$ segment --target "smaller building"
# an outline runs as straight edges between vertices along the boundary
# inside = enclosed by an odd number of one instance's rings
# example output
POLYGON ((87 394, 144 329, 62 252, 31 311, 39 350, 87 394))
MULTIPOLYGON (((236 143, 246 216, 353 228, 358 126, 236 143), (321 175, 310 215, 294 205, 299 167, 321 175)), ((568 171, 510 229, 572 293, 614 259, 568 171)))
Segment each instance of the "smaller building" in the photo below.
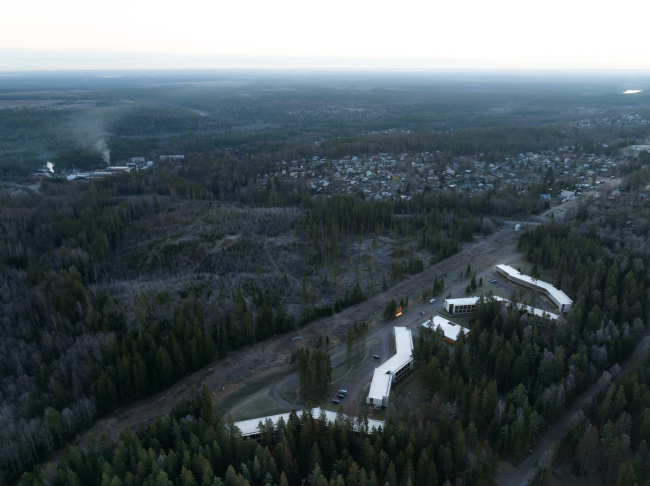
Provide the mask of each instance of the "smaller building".
POLYGON ((461 331, 467 336, 469 334, 470 330, 452 322, 440 316, 433 316, 431 319, 421 324, 421 326, 435 331, 439 326, 444 334, 445 341, 450 344, 455 344, 461 331))
POLYGON ((446 311, 452 314, 466 314, 473 313, 476 305, 478 301, 478 297, 470 297, 466 298, 457 298, 453 299, 451 298, 445 299, 444 303, 444 307, 446 311))

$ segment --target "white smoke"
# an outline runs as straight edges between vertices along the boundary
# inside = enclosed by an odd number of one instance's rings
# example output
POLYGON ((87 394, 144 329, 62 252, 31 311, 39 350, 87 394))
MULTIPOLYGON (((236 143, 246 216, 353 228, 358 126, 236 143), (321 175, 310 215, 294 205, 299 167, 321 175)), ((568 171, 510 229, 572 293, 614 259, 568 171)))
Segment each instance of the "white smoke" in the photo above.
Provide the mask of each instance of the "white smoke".
POLYGON ((54 172, 53 169, 54 165, 53 163, 48 161, 46 165, 47 169, 52 173, 54 172))
POLYGON ((101 153, 103 159, 107 165, 110 165, 110 151, 107 147, 105 140, 101 139, 95 144, 95 149, 99 152, 101 153))

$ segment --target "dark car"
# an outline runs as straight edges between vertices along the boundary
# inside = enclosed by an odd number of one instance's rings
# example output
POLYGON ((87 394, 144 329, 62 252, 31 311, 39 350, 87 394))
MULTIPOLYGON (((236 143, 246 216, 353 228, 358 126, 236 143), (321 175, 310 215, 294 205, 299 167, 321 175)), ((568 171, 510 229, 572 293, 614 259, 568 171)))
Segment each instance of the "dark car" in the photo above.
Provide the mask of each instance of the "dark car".
POLYGON ((491 280, 490 279, 490 283, 494 284, 497 283, 497 280, 495 279, 491 280))
POLYGON ((376 359, 380 359, 380 356, 378 355, 373 355, 373 358, 376 359))
POLYGON ((345 398, 346 395, 345 395, 341 393, 339 393, 338 397, 342 399, 345 398))
POLYGON ((340 400, 336 399, 333 399, 332 402, 334 404, 338 404, 336 405, 340 404, 340 400))

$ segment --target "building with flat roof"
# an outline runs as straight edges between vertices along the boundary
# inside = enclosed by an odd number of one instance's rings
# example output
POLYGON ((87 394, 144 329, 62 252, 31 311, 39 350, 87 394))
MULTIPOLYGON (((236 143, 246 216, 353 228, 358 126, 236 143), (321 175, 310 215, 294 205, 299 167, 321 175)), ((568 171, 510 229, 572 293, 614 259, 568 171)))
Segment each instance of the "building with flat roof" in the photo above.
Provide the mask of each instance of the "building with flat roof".
POLYGON ((508 265, 499 264, 494 266, 494 273, 504 276, 508 281, 532 290, 539 292, 549 298, 558 308, 561 313, 566 313, 571 310, 573 302, 566 294, 549 283, 536 279, 522 273, 508 265))
MULTIPOLYGON (((445 299, 444 306, 447 311, 452 314, 464 314, 474 312, 475 307, 479 304, 480 297, 466 297, 468 298, 449 299, 445 299)), ((560 316, 557 314, 553 313, 521 303, 519 303, 518 308, 520 311, 525 312, 529 315, 535 316, 547 321, 552 322, 557 321, 560 316)), ((494 300, 502 304, 512 304, 512 302, 508 299, 496 296, 491 296, 494 300)))
MULTIPOLYGON (((285 413, 273 415, 235 422, 235 425, 241 433, 242 437, 247 437, 258 441, 262 440, 261 432, 259 427, 260 423, 265 424, 269 419, 273 424, 274 427, 277 431, 277 423, 281 417, 286 424, 291 414, 289 411, 285 413)), ((313 419, 318 419, 323 411, 328 425, 335 423, 338 417, 337 413, 332 411, 322 410, 319 408, 315 408, 310 412, 313 419)), ((368 430, 384 428, 384 421, 372 419, 367 419, 368 425, 368 430)), ((353 431, 358 432, 360 427, 356 417, 351 420, 353 431)))
POLYGON ((366 402, 369 406, 377 409, 388 406, 389 397, 392 384, 398 381, 413 368, 413 344, 411 331, 404 327, 394 327, 393 332, 395 343, 396 354, 375 369, 371 383, 369 392, 366 402))
POLYGON ((439 326, 444 334, 445 341, 452 345, 456 343, 458 336, 461 331, 466 335, 469 334, 470 330, 452 322, 440 316, 433 316, 432 318, 421 324, 421 326, 435 331, 439 326))
POLYGON ((473 313, 476 305, 479 299, 478 297, 469 297, 465 298, 458 298, 454 299, 450 298, 446 298, 444 301, 444 307, 446 311, 452 314, 460 314, 473 313))

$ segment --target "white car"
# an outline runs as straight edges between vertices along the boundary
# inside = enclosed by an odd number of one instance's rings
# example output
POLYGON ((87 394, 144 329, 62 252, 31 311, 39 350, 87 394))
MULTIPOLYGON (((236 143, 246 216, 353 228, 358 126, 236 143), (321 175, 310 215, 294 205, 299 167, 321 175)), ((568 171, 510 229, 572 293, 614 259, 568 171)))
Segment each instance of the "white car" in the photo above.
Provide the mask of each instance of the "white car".
POLYGON ((431 304, 432 304, 436 303, 436 299, 434 299, 436 298, 432 299, 428 302, 431 304))

